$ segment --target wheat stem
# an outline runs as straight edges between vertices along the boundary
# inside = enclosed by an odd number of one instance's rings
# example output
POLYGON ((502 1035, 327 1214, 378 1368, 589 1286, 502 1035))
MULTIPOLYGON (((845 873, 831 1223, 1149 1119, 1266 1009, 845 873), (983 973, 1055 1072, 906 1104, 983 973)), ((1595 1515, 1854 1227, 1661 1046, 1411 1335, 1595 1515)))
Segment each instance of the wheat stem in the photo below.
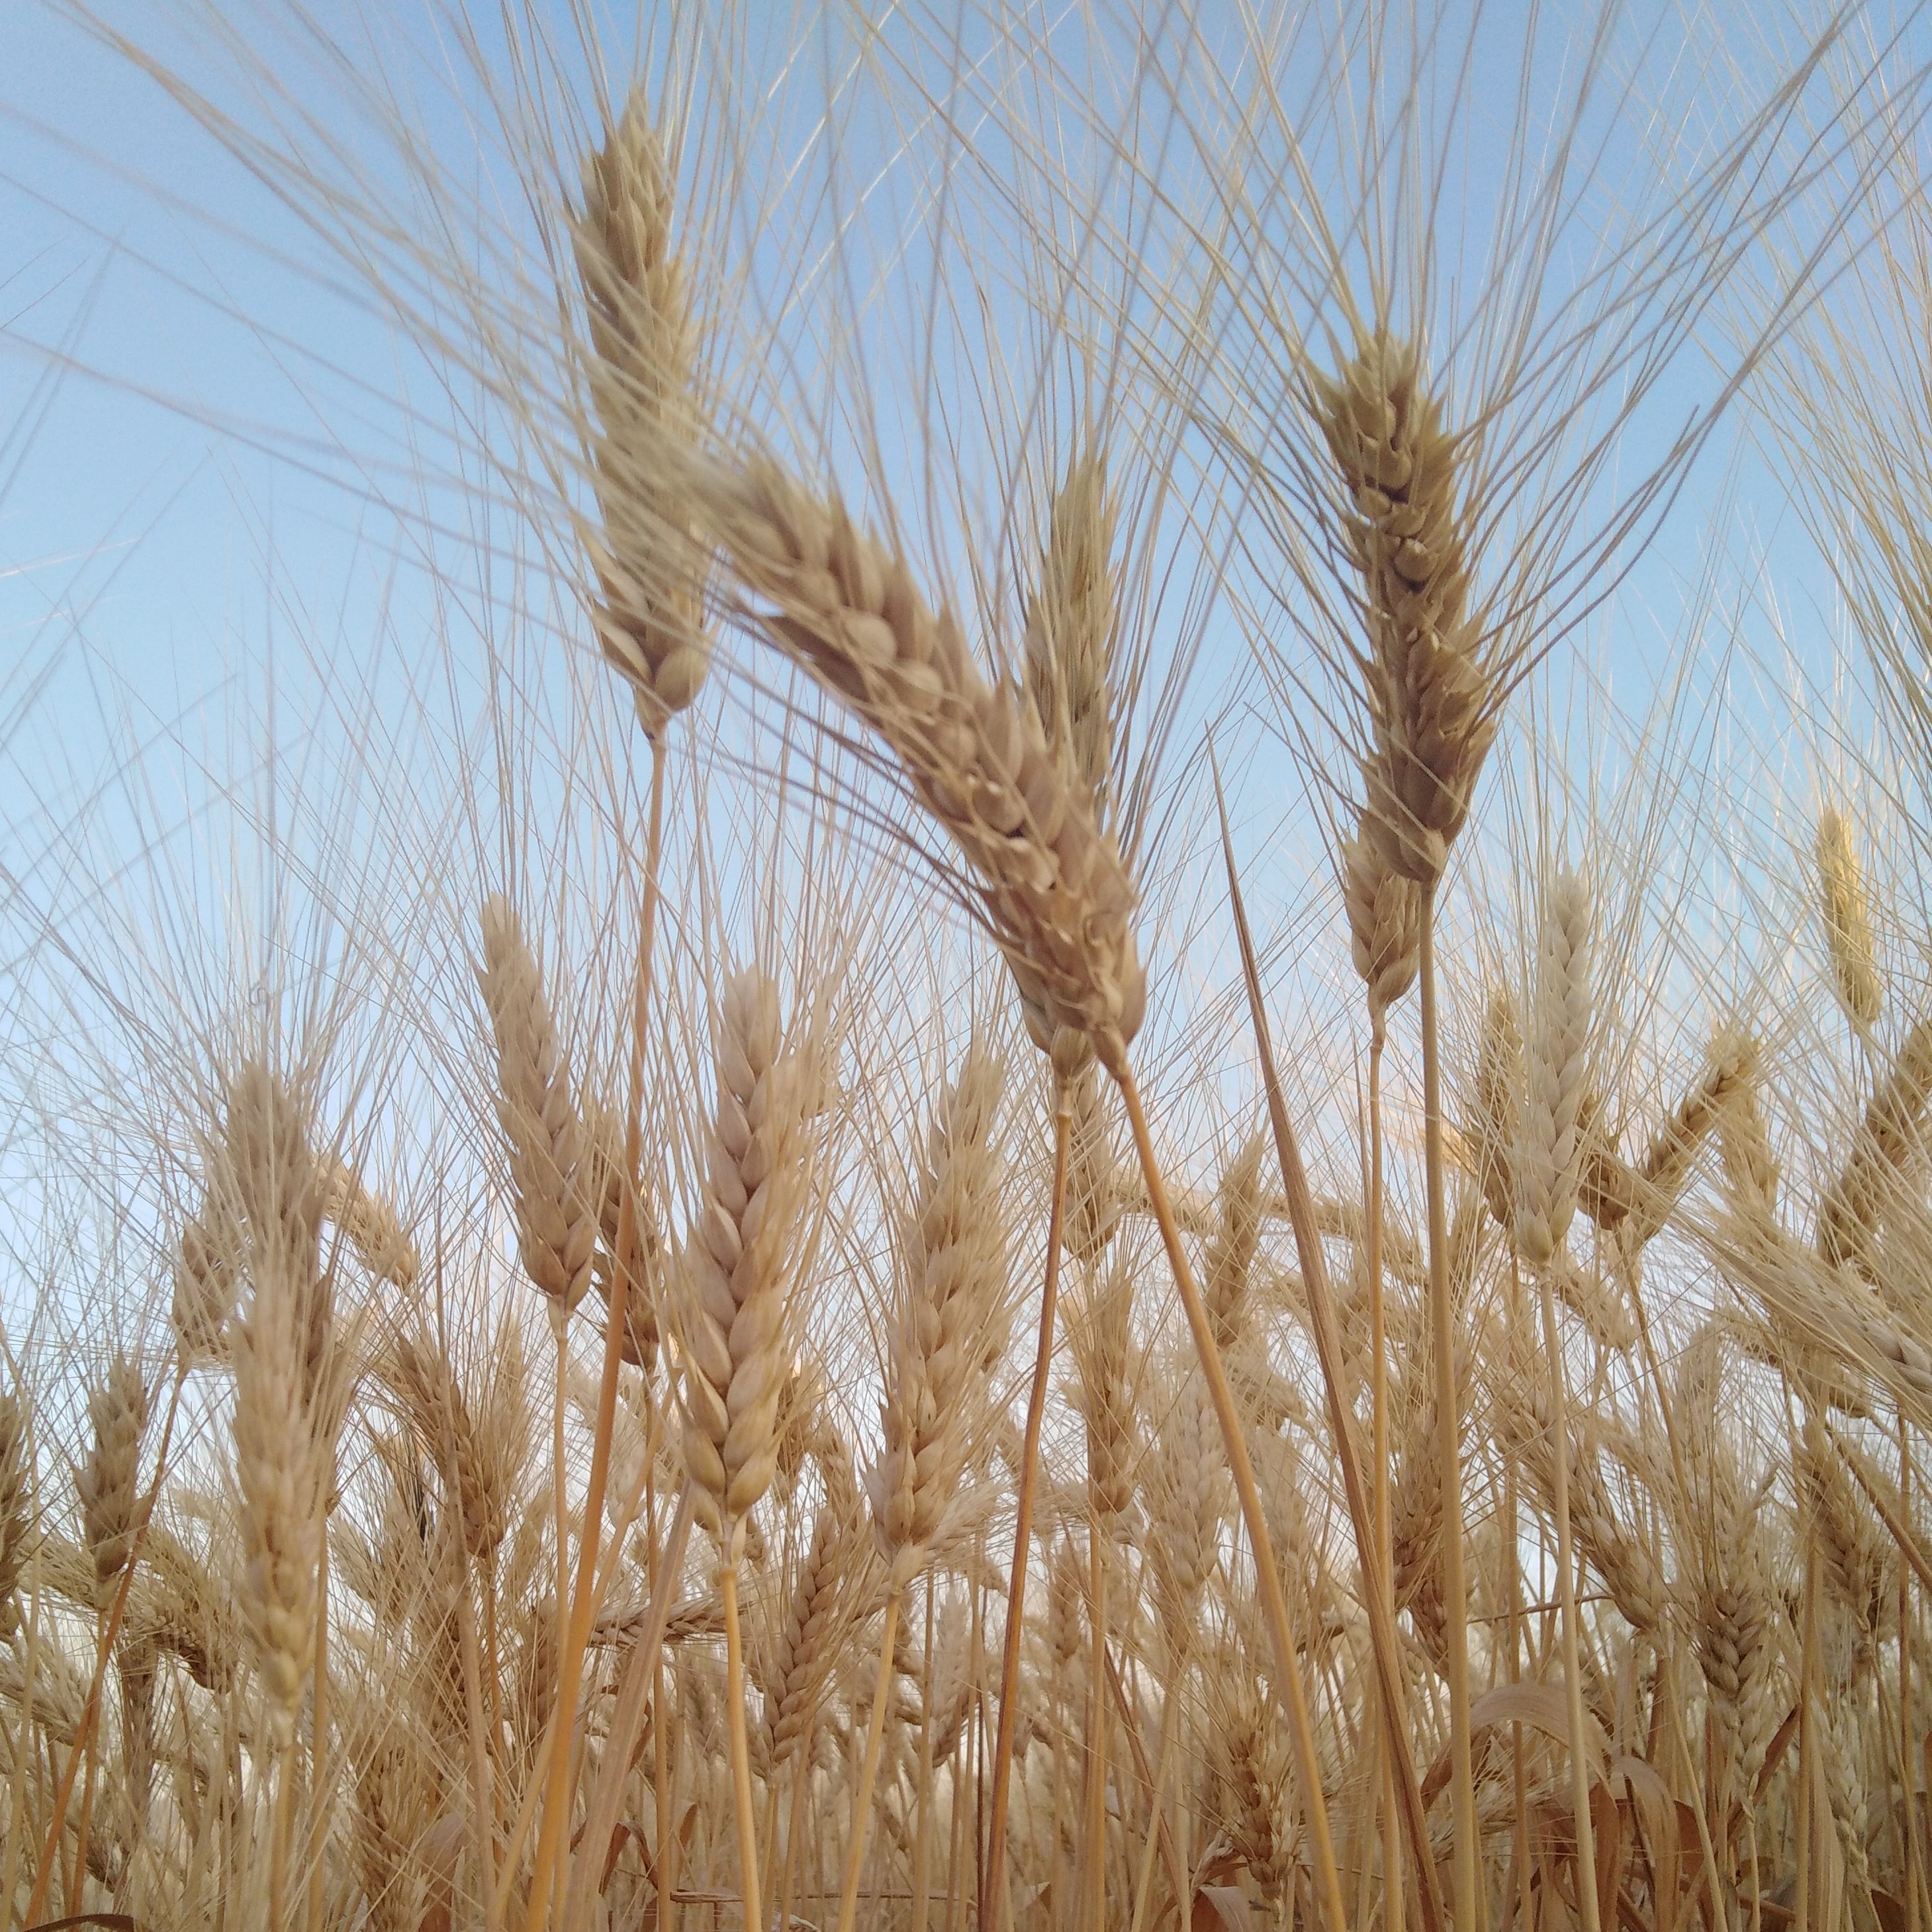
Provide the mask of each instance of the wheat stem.
POLYGON ((1041 1436, 1049 1384, 1067 1174, 1072 1096, 1067 1082, 1056 1080, 1053 1178, 1039 1330, 1025 1422, 1016 1507, 1013 1552, 1010 1567, 987 1844, 986 1880, 979 1895, 979 1932, 995 1932, 1004 1912, 1006 1836, 1012 1759, 1016 1735, 1024 1602, 1041 1436))
MULTIPOLYGON (((1377 1024, 1370 1044, 1367 1096, 1369 1141, 1368 1204, 1365 1262, 1370 1300, 1372 1504, 1375 1543, 1380 1574, 1370 1586, 1381 1590, 1390 1628, 1394 1620, 1393 1514, 1390 1484, 1390 1450, 1388 1382, 1388 1343, 1382 1255, 1384 1172, 1382 1080, 1386 1028, 1377 1024)), ((1401 1773, 1393 1749, 1382 1751, 1383 1802, 1384 1915, 1386 1932, 1402 1932, 1406 1924, 1398 1779, 1401 1773)))
POLYGON ((268 1932, 281 1932, 285 1924, 289 1862, 292 1833, 297 1747, 292 1735, 283 1742, 278 1751, 278 1784, 272 1822, 268 1932))
MULTIPOLYGON (((34 1883, 22 1923, 30 1927, 38 1924, 55 1876, 57 1852, 61 1845, 77 1771, 98 1720, 106 1670, 122 1625, 135 1571, 164 1476, 185 1372, 183 1366, 176 1373, 160 1439, 154 1479, 136 1522, 108 1615, 101 1629, 88 1694, 54 1798, 47 1829, 44 1836, 34 1883)), ((80 1869, 85 1870, 84 1844, 80 1869)))
POLYGON ((482 1701, 481 1658, 467 1565, 457 1595, 456 1612, 470 1756, 472 1831, 478 1873, 477 1894, 488 1904, 495 1896, 494 1784, 488 1755, 488 1735, 482 1701))
POLYGON ((872 1794, 877 1775, 893 1669, 893 1648, 903 1592, 894 1588, 886 1598, 874 1690, 859 1780, 854 1793, 837 1932, 853 1932, 868 1831, 872 1794))
MULTIPOLYGON (((662 1653, 663 1635, 682 1570, 686 1542, 696 1510, 694 1486, 687 1478, 657 1557, 656 1576, 643 1630, 626 1662, 611 1714, 602 1765, 586 1809, 586 1845, 607 1847, 619 1823, 632 1749, 646 1707, 647 1692, 656 1690, 655 1710, 662 1713, 662 1653)), ((567 1898, 565 1932, 578 1932, 590 1922, 600 1864, 594 1856, 574 1878, 567 1898)), ((674 1834, 662 1828, 668 1820, 668 1802, 660 1802, 656 1857, 660 1922, 665 1921, 674 1834)), ((521 1844, 519 1839, 499 1887, 506 1886, 521 1844)), ((661 1721, 652 1727, 661 1744, 668 1726, 661 1721)), ((662 1794, 664 1774, 660 1761, 657 1781, 662 1794)))
MULTIPOLYGON (((637 1251, 636 1181, 641 1151, 641 1117, 646 1034, 657 904, 665 763, 662 728, 649 732, 651 768, 644 902, 632 1006, 622 1177, 616 1250, 607 1313, 604 1354, 574 1584, 568 1598, 570 1614, 560 1633, 557 1696, 560 1708, 574 1708, 592 1619, 594 1586, 626 1324, 628 1292, 637 1251)), ((571 1752, 554 1752, 549 1768, 526 1932, 539 1932, 548 1914, 548 1880, 561 1852, 571 1808, 571 1752)), ((562 1510, 562 1406, 563 1398, 563 1330, 560 1324, 557 1412, 559 1604, 566 1604, 566 1521, 562 1510)))
POLYGON ((1256 1582, 1274 1652, 1280 1693, 1286 1702, 1297 1770, 1307 1812, 1319 1910, 1330 1932, 1345 1932, 1348 1923, 1306 1688, 1258 1490, 1231 1386, 1185 1251, 1154 1151, 1138 1090, 1122 1048, 1102 1057, 1121 1092, 1146 1187, 1224 1438, 1256 1568, 1256 1582))
MULTIPOLYGON (((1354 1438, 1354 1418, 1344 1384, 1342 1350, 1314 1203, 1280 1085, 1260 986, 1258 965, 1234 860, 1232 838, 1216 770, 1216 778, 1226 872, 1278 1163, 1300 1264, 1334 1443, 1362 1574, 1384 1731, 1403 1801, 1403 1816, 1418 1874, 1418 1894, 1426 1932, 1441 1932, 1442 1914, 1418 1777, 1409 1747, 1393 1613, 1392 1558, 1384 1570, 1382 1545, 1364 1492, 1354 1438)), ((1378 1468, 1386 1468, 1385 1443, 1378 1446, 1378 1468)))
POLYGON ((1574 1827, 1576 1835, 1578 1888, 1584 1932, 1600 1932, 1594 1840, 1589 1806, 1590 1767, 1586 1750, 1587 1724, 1583 1702, 1574 1553, 1569 1508, 1568 1468, 1570 1456, 1566 1376, 1550 1268, 1538 1270, 1544 1346, 1551 1376, 1551 1426, 1556 1439, 1552 1453, 1553 1502, 1556 1531, 1560 1634, 1564 1655, 1574 1827))
POLYGON ((745 1710, 742 1653, 739 1613, 736 1562, 728 1557, 720 1567, 718 1580, 722 1601, 727 1644, 727 1680, 726 1703, 745 1922, 748 1929, 763 1927, 760 1907, 755 1814, 751 1784, 745 1710))
MULTIPOLYGON (((1901 1564, 1899 1569, 1898 1615, 1900 1775, 1904 1802, 1903 1831, 1907 1932, 1918 1932, 1918 1822, 1912 1763, 1914 1708, 1912 1666, 1911 1570, 1908 1564, 1901 1564)), ((1907 1418, 1902 1404, 1896 1412, 1900 1442, 1900 1498, 1902 1514, 1909 1522, 1911 1511, 1913 1469, 1907 1418)))
POLYGON ((1436 890, 1432 884, 1424 890, 1420 932, 1420 1000, 1424 1070, 1426 1175, 1429 1234, 1429 1288, 1430 1346, 1442 1490, 1442 1560, 1448 1674, 1450 1700, 1450 1753, 1454 1840, 1454 1924, 1459 1932, 1478 1927, 1477 1860, 1479 1841, 1475 1805, 1467 1647, 1467 1610, 1457 1418, 1460 1412, 1454 1354, 1454 1312, 1451 1296, 1435 951, 1436 890))
POLYGON ((1106 1777, 1108 1710, 1105 1693, 1107 1574, 1106 1540, 1098 1512, 1089 1509, 1089 1698, 1082 1867, 1085 1876, 1082 1918, 1090 1932, 1102 1932, 1106 1900, 1106 1777))

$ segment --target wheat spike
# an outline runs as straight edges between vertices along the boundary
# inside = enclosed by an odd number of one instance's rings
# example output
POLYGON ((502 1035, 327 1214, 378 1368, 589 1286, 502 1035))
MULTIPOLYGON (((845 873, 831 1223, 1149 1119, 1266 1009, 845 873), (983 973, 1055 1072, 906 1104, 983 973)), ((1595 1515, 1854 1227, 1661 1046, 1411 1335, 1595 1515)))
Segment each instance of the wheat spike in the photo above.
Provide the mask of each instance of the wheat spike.
POLYGON ((1099 1264, 1119 1228, 1124 1209, 1124 1190, 1119 1174, 1108 1102, 1091 1060, 1069 1082, 1068 1171, 1061 1240, 1066 1252, 1089 1268, 1099 1264))
POLYGON ((747 1515, 768 1486, 776 1467, 778 1407, 790 1363, 790 1293, 801 1259, 801 1225, 812 1192, 812 1144, 802 1107, 812 1081, 806 1048, 785 1051, 777 986, 766 974, 751 968, 728 980, 719 999, 716 1034, 716 1105, 707 1138, 703 1198, 692 1231, 673 1273, 686 1466, 698 1489, 700 1517, 715 1530, 730 1562, 744 1552, 747 1515))
POLYGON ((1440 875, 1451 843, 1466 818, 1477 776, 1494 736, 1490 680, 1477 655, 1482 622, 1469 612, 1463 517, 1457 502, 1455 440, 1442 428, 1440 400, 1428 391, 1417 347, 1380 328, 1362 339, 1335 380, 1312 376, 1316 412, 1348 492, 1343 538, 1364 584, 1361 609, 1370 645, 1365 662, 1373 745, 1364 763, 1368 793, 1362 828, 1390 871, 1428 889, 1440 875))
POLYGON ((670 243, 674 190, 663 149, 641 88, 633 90, 616 127, 584 164, 584 212, 572 227, 590 328, 590 352, 586 360, 593 476, 603 527, 584 536, 602 592, 592 616, 607 659, 632 683, 640 721, 654 736, 699 694, 709 665, 703 610, 706 560, 664 482, 658 452, 663 439, 694 444, 700 419, 694 384, 701 344, 684 262, 670 243))
POLYGON ((735 472, 702 469, 695 478, 737 571, 750 589, 777 607, 764 628, 874 728, 894 753, 918 796, 953 838, 976 876, 986 916, 1048 1038, 1062 1028, 1088 1036, 1110 1071, 1118 1070, 1144 1015, 1146 986, 1131 927, 1136 892, 1112 836, 1100 826, 1084 788, 1070 783, 1031 708, 1008 683, 989 685, 981 675, 954 617, 927 607, 902 556, 856 529, 838 502, 815 501, 770 464, 759 461, 735 472))
POLYGON ((1388 1013, 1413 985, 1420 965, 1420 892, 1415 881, 1392 870, 1365 823, 1359 836, 1342 844, 1345 905, 1350 928, 1352 964, 1365 986, 1373 1036, 1378 1041, 1385 1036, 1388 1013))
POLYGON ((87 1406, 94 1438, 90 1454, 76 1478, 76 1490, 82 1506, 85 1538, 92 1559, 97 1588, 104 1592, 119 1574, 132 1549, 138 1510, 138 1472, 141 1441, 148 1414, 147 1392, 137 1367, 118 1352, 101 1383, 88 1390, 87 1406))
POLYGON ((1882 986, 1879 976, 1867 895, 1850 820, 1828 805, 1820 813, 1815 846, 1820 896, 1834 992, 1848 1016, 1862 1033, 1876 1024, 1882 1007, 1882 986))
POLYGON ((1526 1097, 1514 1154, 1516 1190, 1515 1234, 1519 1246, 1532 1266, 1546 1267, 1562 1246, 1575 1209, 1582 1148, 1585 1059, 1592 1011, 1590 958, 1591 905, 1587 890, 1576 874, 1559 872, 1550 886, 1543 914, 1533 1022, 1528 1048, 1526 1097))
POLYGON ((10 1642, 20 1622, 17 1596, 28 1554, 32 1519, 32 1461, 28 1407, 24 1396, 16 1389, 0 1396, 0 1642, 10 1642))
POLYGON ((1091 1280, 1084 1305, 1076 1311, 1069 1332, 1078 1378, 1076 1405, 1086 1424, 1089 1503, 1105 1534, 1125 1515, 1132 1499, 1136 1456, 1132 1334, 1133 1275, 1131 1261, 1118 1250, 1108 1267, 1091 1280))
POLYGON ((324 1214, 350 1241, 372 1275, 406 1292, 414 1286, 421 1266, 414 1244, 391 1204, 368 1190, 360 1177, 338 1158, 324 1162, 327 1178, 324 1214))
POLYGON ((1264 1204, 1259 1170, 1268 1144, 1258 1131, 1247 1139, 1222 1174, 1216 1194, 1215 1229, 1204 1263, 1204 1298, 1216 1345, 1225 1352, 1233 1352, 1245 1336, 1251 1315, 1250 1283, 1258 1245, 1264 1204))
POLYGON ((508 1152, 517 1208, 520 1254, 530 1280, 550 1302, 553 1322, 560 1324, 590 1285, 596 1226, 584 1172, 581 1130, 569 1096, 549 1006, 536 962, 508 901, 492 894, 482 909, 484 961, 477 974, 495 1039, 498 1073, 497 1112, 508 1152))
POLYGON ((224 1220, 212 1197, 200 1214, 184 1222, 175 1264, 170 1316, 178 1365, 184 1370, 200 1363, 219 1360, 224 1351, 225 1329, 236 1298, 236 1233, 224 1220))
POLYGON ((230 1091, 226 1128, 226 1158, 245 1210, 250 1295, 244 1317, 236 1325, 233 1436, 242 1518, 244 1562, 241 1592, 275 1730, 286 1742, 313 1660, 329 1412, 333 1407, 328 1288, 317 1271, 317 1236, 324 1193, 296 1104, 283 1084, 256 1063, 246 1068, 230 1091))
POLYGON ((902 1234, 899 1294, 888 1327, 882 1449, 864 1478, 880 1551, 889 1569, 888 1588, 898 1592, 920 1573, 956 1504, 958 1483, 976 1448, 992 1372, 1004 1353, 1011 1314, 1000 1156, 995 1134, 1004 1070, 997 1055, 976 1039, 932 1112, 914 1210, 902 1234))
POLYGON ((1880 1221, 1919 1150, 1932 1094, 1932 1022, 1916 1021, 1902 1040, 1890 1068, 1868 1105, 1845 1167, 1819 1204, 1817 1237, 1819 1251, 1828 1263, 1855 1265, 1869 1276, 1874 1274, 1876 1237, 1880 1221))
POLYGON ((1482 1196, 1498 1226, 1513 1230, 1515 1217, 1515 1148, 1520 1131, 1523 1080, 1523 1042, 1516 1004, 1506 988, 1493 988, 1485 1007, 1475 1082, 1476 1126, 1473 1136, 1482 1196))

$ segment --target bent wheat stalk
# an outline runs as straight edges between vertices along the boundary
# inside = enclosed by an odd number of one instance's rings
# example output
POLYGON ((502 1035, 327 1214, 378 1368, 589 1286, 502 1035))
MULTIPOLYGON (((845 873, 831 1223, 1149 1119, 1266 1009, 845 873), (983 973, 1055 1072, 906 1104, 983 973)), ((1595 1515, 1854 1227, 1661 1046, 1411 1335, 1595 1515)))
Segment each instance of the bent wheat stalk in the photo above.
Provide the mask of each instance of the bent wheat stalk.
POLYGON ((1316 1210, 1276 1072, 1252 938, 1237 872, 1218 767, 1214 772, 1228 887, 1280 1169, 1301 1269, 1328 1412, 1362 1576, 1386 1741, 1397 1778, 1404 1824, 1417 1869, 1424 1922, 1429 1932, 1442 1932, 1442 1905, 1417 1772, 1410 1745, 1391 1604, 1394 1597, 1374 1516, 1363 1484, 1344 1376, 1342 1348, 1316 1210))

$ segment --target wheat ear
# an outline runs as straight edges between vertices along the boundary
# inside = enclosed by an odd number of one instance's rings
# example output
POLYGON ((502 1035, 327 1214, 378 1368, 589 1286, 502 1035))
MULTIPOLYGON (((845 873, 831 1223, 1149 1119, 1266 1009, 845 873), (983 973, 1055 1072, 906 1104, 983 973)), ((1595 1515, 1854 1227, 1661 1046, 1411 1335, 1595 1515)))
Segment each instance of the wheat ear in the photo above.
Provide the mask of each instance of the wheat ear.
POLYGON ((1844 1168, 1819 1203, 1817 1227, 1818 1251, 1829 1264, 1853 1265, 1868 1277, 1875 1276, 1878 1226, 1922 1139, 1932 1100, 1932 1022, 1915 1022, 1900 1043, 1891 1066, 1870 1101, 1844 1168))
MULTIPOLYGON (((996 1932, 1004 1892, 1012 1757, 1017 1725, 1019 1662, 1040 1436, 1048 1392, 1062 1239, 1070 1235, 1075 1252, 1096 1257, 1110 1237, 1114 1216, 1090 1039, 1081 1032, 1052 1023, 1031 975, 1016 968, 1015 976, 1029 1034, 1054 1067, 1054 1154, 1042 1312, 1022 1440, 992 1789, 987 1870, 979 1902, 980 1932, 996 1932), (1073 1212, 1068 1214, 1069 1185, 1076 1188, 1073 1212)), ((1024 675, 1031 709, 1070 795, 1084 797, 1096 823, 1105 823, 1114 740, 1110 672, 1118 590, 1114 550, 1115 508, 1103 454, 1090 449, 1073 459, 1051 507, 1048 536, 1024 617, 1024 675)))
POLYGON ((1087 1036, 1111 1070, 1124 1057, 1144 1013, 1145 984, 1130 922, 1136 896, 1114 838, 1096 824, 1090 797, 1068 777, 1031 707, 1010 683, 986 682, 952 615, 928 608, 901 555, 857 529, 838 502, 815 500, 770 464, 759 460, 734 470, 700 465, 692 480, 740 578, 776 609, 760 622, 764 632, 850 707, 890 748, 920 800, 955 841, 976 877, 983 910, 1043 1029, 1087 1036))
POLYGON ((763 1924, 758 1908, 758 1869, 744 1711, 736 1583, 750 1514, 776 1469, 778 1408, 790 1358, 790 1294, 800 1262, 800 1229, 812 1186, 812 1147, 804 1108, 813 1079, 808 1045, 786 1052, 777 986, 766 974, 751 968, 728 980, 720 997, 716 1033, 716 1107, 708 1138, 703 1195, 694 1225, 675 1272, 674 1305, 680 1352, 684 1456, 700 1518, 717 1538, 728 1642, 728 1696, 746 1922, 763 1924))
POLYGON ((1590 899, 1581 878, 1564 870, 1550 880, 1542 914, 1532 1024, 1528 1042, 1526 1096, 1514 1158, 1516 1246, 1537 1274, 1551 1395, 1552 1490, 1558 1540, 1558 1581, 1568 1710, 1579 1888, 1586 1932, 1600 1932, 1588 1766, 1570 1494, 1570 1454, 1566 1369, 1556 1311, 1554 1275, 1576 1208, 1582 1155, 1582 1109, 1592 1008, 1590 899))
POLYGON ((1348 494, 1342 520, 1345 544, 1364 584, 1360 609, 1370 647, 1364 661, 1373 743, 1364 764, 1368 794, 1362 829, 1390 871, 1429 890, 1441 875, 1450 845, 1466 818, 1477 775, 1494 736, 1492 680, 1478 656, 1482 621, 1470 613, 1463 513, 1456 500, 1457 452, 1412 344, 1381 329, 1361 339, 1334 381, 1311 375, 1315 410, 1348 494))
MULTIPOLYGON (((1456 1396, 1434 944, 1436 890, 1495 733, 1493 676, 1480 654, 1484 621, 1469 610, 1465 512, 1458 502, 1458 449, 1424 372, 1418 346, 1381 328, 1357 339, 1354 352, 1333 381, 1310 372, 1309 400, 1336 464, 1346 499, 1341 516, 1343 544, 1363 583, 1358 603, 1369 649, 1360 655, 1370 724, 1362 828, 1386 868, 1420 889, 1417 951, 1424 1066, 1425 1154, 1430 1228, 1430 1306, 1438 1424, 1448 1430, 1460 1408, 1456 1396)), ((1450 1700, 1456 1922, 1476 1922, 1478 1835, 1471 1732, 1459 1444, 1449 1435, 1440 1444, 1444 1500, 1442 1555, 1450 1700)))
POLYGON ((1882 986, 1878 974, 1868 896, 1850 820, 1828 804, 1820 812, 1815 840, 1820 908, 1824 925, 1834 992, 1852 1024, 1862 1034, 1875 1025, 1882 1006, 1882 986))
POLYGON ((882 1449, 864 1477, 877 1544, 886 1570, 885 1624, 865 1755, 854 1798, 838 1932, 852 1932, 892 1665, 891 1644, 904 1589, 922 1571, 957 1510, 958 1484, 974 1452, 990 1399, 990 1377, 1004 1356, 1011 1317, 1001 1162, 996 1132, 1005 1070, 1000 1059, 976 1038, 933 1112, 912 1210, 901 1238, 898 1294, 887 1332, 882 1449))
POLYGON ((616 126, 584 164, 583 212, 572 228, 590 331, 586 360, 592 474, 602 527, 583 534, 602 592, 591 614, 607 659, 632 684, 639 718, 654 741, 700 692, 709 664, 703 617, 706 561, 689 522, 666 487, 658 453, 667 440, 688 448, 694 443, 700 418, 694 385, 701 345, 684 262, 671 244, 674 190, 664 154, 641 88, 634 89, 616 126))
POLYGON ((581 1130, 571 1100, 541 974, 513 908, 502 895, 487 898, 481 915, 484 958, 477 973, 496 1044, 498 1076, 497 1112, 509 1159, 517 1212, 520 1256, 531 1282, 545 1298, 554 1329, 558 1333, 590 1283, 596 1226, 583 1172, 581 1130))

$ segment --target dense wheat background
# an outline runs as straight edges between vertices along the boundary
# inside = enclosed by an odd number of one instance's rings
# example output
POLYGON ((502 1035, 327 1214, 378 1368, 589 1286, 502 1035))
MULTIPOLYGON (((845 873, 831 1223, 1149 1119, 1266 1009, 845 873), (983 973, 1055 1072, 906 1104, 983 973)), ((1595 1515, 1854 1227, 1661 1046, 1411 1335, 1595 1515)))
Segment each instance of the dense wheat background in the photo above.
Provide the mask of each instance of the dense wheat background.
POLYGON ((1912 10, 796 5, 350 12, 50 9, 8 92, 0 544, 0 1911, 20 1928, 871 1928, 1372 1932, 1932 1932, 1925 1437, 1932 1432, 1932 269, 1925 22, 1912 10))

